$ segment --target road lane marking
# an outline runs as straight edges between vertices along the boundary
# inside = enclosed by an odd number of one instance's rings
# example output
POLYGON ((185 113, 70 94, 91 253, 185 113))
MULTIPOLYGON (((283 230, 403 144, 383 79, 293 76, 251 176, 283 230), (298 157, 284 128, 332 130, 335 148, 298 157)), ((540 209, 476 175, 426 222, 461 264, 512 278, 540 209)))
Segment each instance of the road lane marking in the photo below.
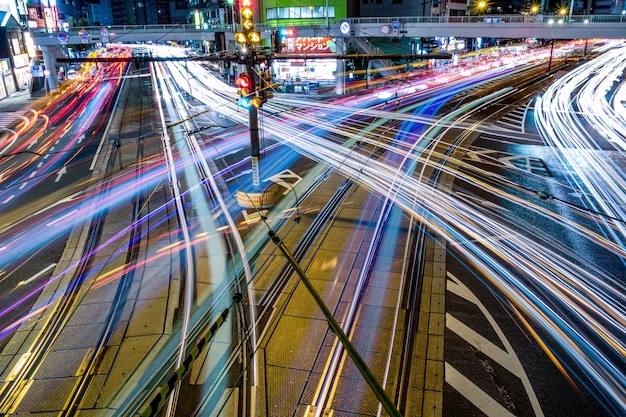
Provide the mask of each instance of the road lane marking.
POLYGON ((16 285, 19 286, 25 285, 35 280, 46 273, 50 270, 56 267, 57 263, 52 263, 42 270, 28 279, 23 281, 21 281, 16 285))
MULTIPOLYGON (((504 348, 504 350, 494 344, 450 314, 446 313, 446 327, 521 380, 533 409, 535 416, 544 416, 540 405, 530 382, 513 348, 493 317, 475 294, 451 273, 447 272, 448 280, 446 284, 446 289, 456 295, 475 305, 487 320, 504 348)), ((479 408, 483 406, 482 402, 474 403, 472 398, 465 397, 479 408)), ((453 385, 456 381, 448 382, 448 373, 446 372, 446 381, 453 385)), ((483 395, 477 395, 476 399, 483 401, 483 395)), ((462 390, 456 390, 465 395, 462 390)), ((474 394, 472 391, 467 393, 474 394)), ((454 376, 453 372, 450 377, 454 376)))
POLYGON ((452 386, 457 391, 488 416, 493 417, 514 417, 515 415, 510 412, 477 386, 470 380, 449 364, 445 362, 445 376, 446 382, 452 386))
POLYGON ((59 218, 56 219, 50 222, 46 223, 46 226, 51 226, 64 219, 70 216, 79 210, 74 210, 68 213, 67 213, 59 218))
POLYGON ((57 173, 57 175, 55 181, 55 182, 59 182, 59 181, 63 175, 67 173, 67 169, 66 166, 63 166, 57 173))

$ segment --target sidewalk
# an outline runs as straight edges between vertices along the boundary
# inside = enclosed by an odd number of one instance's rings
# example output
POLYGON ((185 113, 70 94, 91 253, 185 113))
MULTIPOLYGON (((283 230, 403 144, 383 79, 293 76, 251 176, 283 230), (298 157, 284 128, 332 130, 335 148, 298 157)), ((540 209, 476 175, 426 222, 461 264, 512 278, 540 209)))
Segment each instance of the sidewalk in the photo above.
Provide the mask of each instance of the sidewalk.
POLYGON ((49 97, 33 96, 32 98, 29 89, 20 90, 5 98, 0 100, 0 129, 6 128, 12 125, 17 120, 26 114, 30 109, 41 110, 49 101, 49 97))
POLYGON ((16 92, 0 101, 0 112, 17 112, 21 110, 25 110, 29 107, 32 107, 33 103, 42 97, 35 97, 31 98, 30 90, 26 89, 16 92))

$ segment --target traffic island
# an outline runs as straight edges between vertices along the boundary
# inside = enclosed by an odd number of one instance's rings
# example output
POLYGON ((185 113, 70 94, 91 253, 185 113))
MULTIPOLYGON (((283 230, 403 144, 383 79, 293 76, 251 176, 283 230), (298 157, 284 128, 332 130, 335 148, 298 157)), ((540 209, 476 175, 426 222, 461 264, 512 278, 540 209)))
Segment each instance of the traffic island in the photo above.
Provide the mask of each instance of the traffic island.
POLYGON ((240 207, 248 209, 263 210, 274 206, 279 200, 283 190, 277 183, 272 183, 264 188, 256 188, 250 191, 240 190, 237 193, 237 201, 240 207))

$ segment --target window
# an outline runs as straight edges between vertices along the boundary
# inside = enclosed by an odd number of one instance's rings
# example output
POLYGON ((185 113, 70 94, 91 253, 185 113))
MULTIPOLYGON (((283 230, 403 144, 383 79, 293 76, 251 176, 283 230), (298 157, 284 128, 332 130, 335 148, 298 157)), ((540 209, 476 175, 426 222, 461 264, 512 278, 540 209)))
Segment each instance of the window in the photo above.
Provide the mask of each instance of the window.
MULTIPOLYGON (((335 16, 335 9, 333 5, 327 8, 323 6, 313 6, 311 7, 299 7, 277 8, 270 8, 266 9, 266 20, 291 19, 307 19, 314 18, 319 19, 328 17, 333 19, 335 16)), ((368 0, 363 0, 366 5, 368 0)))

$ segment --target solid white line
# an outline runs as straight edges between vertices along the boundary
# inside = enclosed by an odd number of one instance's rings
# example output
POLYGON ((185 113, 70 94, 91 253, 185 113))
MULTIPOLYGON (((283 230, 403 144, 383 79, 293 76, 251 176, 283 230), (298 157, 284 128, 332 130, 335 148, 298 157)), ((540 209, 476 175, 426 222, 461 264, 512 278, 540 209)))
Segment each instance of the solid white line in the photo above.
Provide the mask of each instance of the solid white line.
POLYGON ((46 226, 51 226, 64 219, 70 216, 77 211, 77 209, 67 213, 61 217, 54 220, 48 223, 46 223, 46 226))
POLYGON ((104 145, 108 139, 109 133, 116 111, 117 111, 119 102, 122 94, 118 94, 117 96, 104 131, 102 137, 95 154, 94 155, 91 163, 88 170, 93 171, 101 152, 104 145))
POLYGON ((54 268, 57 264, 58 263, 53 263, 48 266, 30 278, 24 281, 22 281, 17 284, 18 286, 25 285, 33 281, 49 271, 50 269, 54 268))

